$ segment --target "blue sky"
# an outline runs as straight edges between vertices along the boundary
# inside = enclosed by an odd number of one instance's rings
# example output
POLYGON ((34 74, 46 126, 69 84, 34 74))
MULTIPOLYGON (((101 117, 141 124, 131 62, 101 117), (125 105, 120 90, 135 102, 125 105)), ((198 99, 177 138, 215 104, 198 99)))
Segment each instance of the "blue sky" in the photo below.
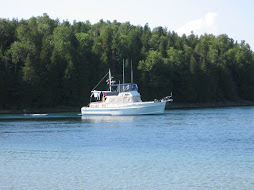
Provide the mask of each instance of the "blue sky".
POLYGON ((189 34, 192 30, 197 36, 206 33, 217 35, 222 34, 226 34, 231 38, 240 42, 243 40, 250 44, 252 50, 254 50, 254 0, 124 0, 64 0, 7 0, 0 0, 0 18, 9 18, 28 19, 34 16, 36 17, 46 13, 53 19, 59 18, 60 21, 65 20, 69 20, 72 24, 73 20, 80 21, 84 21, 89 20, 92 24, 97 23, 100 19, 114 21, 125 22, 129 21, 132 25, 139 25, 144 26, 147 22, 151 28, 158 26, 167 27, 168 30, 175 31, 180 35, 184 33, 189 34))

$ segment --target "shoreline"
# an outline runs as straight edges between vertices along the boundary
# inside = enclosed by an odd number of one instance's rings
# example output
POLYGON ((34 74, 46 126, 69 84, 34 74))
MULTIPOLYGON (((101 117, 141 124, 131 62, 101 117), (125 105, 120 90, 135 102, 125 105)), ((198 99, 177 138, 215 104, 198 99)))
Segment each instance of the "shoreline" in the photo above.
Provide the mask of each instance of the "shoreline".
POLYGON ((25 109, 18 109, 0 110, 0 114, 39 114, 56 113, 73 112, 80 112, 80 108, 72 107, 63 107, 61 108, 30 108, 26 109, 26 111, 23 110, 25 109))
MULTIPOLYGON (((244 106, 254 106, 254 101, 240 100, 242 101, 231 101, 219 102, 199 103, 180 103, 170 102, 166 104, 166 106, 165 110, 180 109, 188 109, 207 108, 233 107, 244 106)), ((80 112, 80 108, 74 107, 61 107, 59 108, 36 108, 26 109, 26 113, 24 110, 25 109, 19 110, 12 109, 4 110, 0 110, 0 114, 25 114, 53 113, 75 112, 80 112)))
POLYGON ((167 103, 165 110, 177 109, 187 109, 204 108, 212 108, 229 107, 247 106, 254 106, 254 101, 240 100, 242 101, 234 101, 216 102, 198 103, 173 103, 175 102, 167 103))

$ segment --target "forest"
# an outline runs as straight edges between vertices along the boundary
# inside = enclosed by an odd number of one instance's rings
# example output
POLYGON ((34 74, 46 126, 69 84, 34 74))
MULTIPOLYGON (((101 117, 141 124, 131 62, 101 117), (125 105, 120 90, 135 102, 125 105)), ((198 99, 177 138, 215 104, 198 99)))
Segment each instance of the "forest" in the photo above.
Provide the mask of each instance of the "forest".
MULTIPOLYGON (((122 80, 122 74, 123 60, 125 60, 125 82, 130 82, 130 65, 132 61, 134 74, 134 82, 138 84, 143 100, 149 100, 158 99, 173 93, 174 102, 189 103, 214 102, 248 100, 254 100, 254 54, 249 45, 246 41, 237 42, 226 34, 216 36, 212 34, 205 34, 198 36, 193 33, 180 36, 175 32, 162 27, 150 28, 148 24, 144 26, 134 26, 128 22, 124 23, 99 20, 97 24, 92 24, 88 21, 82 22, 59 21, 58 19, 51 19, 46 13, 41 16, 31 18, 27 20, 8 19, 0 18, 0 109, 48 108, 67 107, 80 107, 89 103, 90 97, 90 92, 94 87, 110 69, 116 81, 122 80)), ((101 88, 106 88, 106 82, 101 88)))

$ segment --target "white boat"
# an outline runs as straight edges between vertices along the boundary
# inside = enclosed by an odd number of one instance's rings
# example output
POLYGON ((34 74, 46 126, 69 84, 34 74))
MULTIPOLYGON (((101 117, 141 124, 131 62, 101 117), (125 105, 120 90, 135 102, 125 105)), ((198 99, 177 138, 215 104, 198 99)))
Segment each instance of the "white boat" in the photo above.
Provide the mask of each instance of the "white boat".
POLYGON ((160 114, 164 113, 166 103, 173 100, 172 95, 164 98, 161 100, 156 100, 152 101, 142 102, 140 93, 138 91, 138 85, 134 83, 115 84, 115 81, 112 80, 110 69, 108 73, 109 77, 107 81, 109 85, 109 90, 105 91, 101 91, 93 90, 91 92, 91 101, 88 106, 81 108, 81 113, 84 117, 84 115, 135 115, 156 114, 160 114))

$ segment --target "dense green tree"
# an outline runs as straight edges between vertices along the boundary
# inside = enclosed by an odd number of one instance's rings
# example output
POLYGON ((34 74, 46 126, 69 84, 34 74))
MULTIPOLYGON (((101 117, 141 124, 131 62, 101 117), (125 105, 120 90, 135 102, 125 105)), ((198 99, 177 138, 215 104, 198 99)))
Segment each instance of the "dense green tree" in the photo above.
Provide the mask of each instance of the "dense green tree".
MULTIPOLYGON (((239 44, 225 34, 217 36, 210 34, 196 35, 192 32, 189 36, 184 35, 180 36, 175 32, 158 26, 152 30, 148 25, 143 26, 133 26, 129 22, 123 23, 100 20, 97 24, 92 24, 88 21, 84 22, 76 22, 72 24, 67 21, 52 20, 45 12, 42 16, 31 18, 27 20, 14 20, 0 19, 0 109, 23 109, 31 107, 55 107, 64 106, 79 107, 89 102, 90 91, 110 68, 117 82, 122 79, 122 63, 125 59, 125 70, 126 82, 130 82, 130 63, 132 63, 134 73, 134 80, 139 86, 140 91, 144 100, 160 98, 173 92, 175 102, 209 102, 245 99, 254 101, 254 54, 249 45, 243 41, 239 44)), ((106 89, 106 83, 101 87, 106 89)))
POLYGON ((76 72, 78 79, 77 77, 78 95, 78 103, 79 101, 82 106, 82 102, 88 102, 90 98, 86 95, 90 94, 91 89, 95 84, 97 78, 94 74, 95 72, 96 74, 98 69, 99 71, 99 63, 98 65, 96 60, 95 63, 93 59, 92 60, 93 55, 92 48, 93 44, 93 40, 91 36, 89 34, 85 33, 76 33, 76 37, 78 41, 77 56, 77 68, 76 72))
POLYGON ((76 83, 75 69, 76 71, 75 56, 75 50, 76 38, 74 34, 73 30, 71 26, 68 22, 64 22, 63 24, 59 26, 54 30, 53 37, 53 45, 54 47, 51 58, 50 75, 49 75, 51 83, 51 90, 53 97, 52 96, 53 101, 57 104, 73 104, 72 98, 76 100, 78 95, 75 81, 76 83), (68 82, 72 80, 72 83, 68 82), (58 98, 61 97, 61 99, 58 98))
POLYGON ((0 19, 0 49, 2 56, 4 53, 16 39, 15 33, 15 29, 17 24, 17 21, 15 20, 10 21, 5 19, 0 19))

